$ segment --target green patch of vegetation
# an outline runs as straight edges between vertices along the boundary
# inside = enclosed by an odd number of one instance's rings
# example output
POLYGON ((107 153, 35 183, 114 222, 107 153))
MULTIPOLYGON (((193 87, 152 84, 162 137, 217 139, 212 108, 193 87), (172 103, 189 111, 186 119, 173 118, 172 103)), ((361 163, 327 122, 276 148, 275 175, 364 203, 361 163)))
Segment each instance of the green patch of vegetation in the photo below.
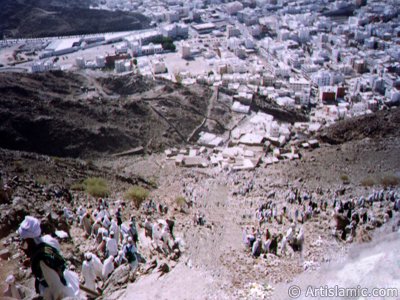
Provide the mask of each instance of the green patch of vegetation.
POLYGON ((347 174, 344 174, 340 175, 340 178, 343 184, 349 184, 350 182, 349 176, 347 174))
POLYGON ((157 188, 158 186, 158 179, 156 177, 152 177, 148 179, 148 184, 153 188, 157 188))
POLYGON ((175 79, 177 84, 180 85, 182 84, 182 80, 183 80, 182 76, 179 72, 175 74, 174 73, 175 79))
POLYGON ((42 185, 47 185, 49 182, 47 177, 43 175, 41 175, 36 178, 36 183, 42 185))
POLYGON ((384 188, 397 186, 398 185, 400 184, 400 178, 397 176, 393 174, 384 174, 380 179, 380 183, 384 188))
POLYGON ((361 180, 360 184, 365 187, 371 187, 375 185, 376 183, 375 179, 371 177, 366 177, 361 180))
POLYGON ((55 164, 57 164, 63 161, 62 160, 60 157, 55 156, 53 157, 52 158, 55 164))
POLYGON ((82 182, 78 182, 71 184, 70 189, 76 191, 84 191, 86 187, 84 183, 82 182))
POLYGON ((90 177, 92 178, 88 178, 83 182, 84 188, 84 190, 89 194, 94 197, 105 197, 109 195, 109 190, 107 182, 105 179, 97 177, 90 177))
POLYGON ((185 198, 183 196, 179 196, 175 198, 175 203, 176 203, 178 207, 183 207, 187 203, 185 198))
POLYGON ((145 201, 149 194, 149 192, 146 188, 136 185, 134 185, 127 190, 125 194, 125 199, 133 201, 134 204, 137 209, 139 209, 139 208, 144 201, 145 201))
POLYGON ((15 160, 13 164, 14 166, 14 171, 17 173, 25 173, 27 171, 27 167, 24 165, 22 161, 18 160, 16 162, 15 160))
POLYGON ((176 47, 173 42, 173 39, 169 37, 158 37, 152 40, 154 41, 151 41, 155 44, 161 44, 163 49, 163 50, 168 51, 172 51, 173 53, 176 49, 176 47))
POLYGON ((89 160, 91 159, 85 161, 85 163, 87 168, 89 169, 93 169, 95 165, 93 161, 94 160, 89 160))

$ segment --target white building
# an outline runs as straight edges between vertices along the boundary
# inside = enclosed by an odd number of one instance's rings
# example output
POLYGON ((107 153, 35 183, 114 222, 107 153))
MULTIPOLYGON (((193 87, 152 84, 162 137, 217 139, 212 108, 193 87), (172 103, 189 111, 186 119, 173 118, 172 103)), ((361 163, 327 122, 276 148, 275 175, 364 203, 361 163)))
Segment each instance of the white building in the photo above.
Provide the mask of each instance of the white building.
POLYGON ((227 36, 228 39, 232 37, 237 37, 241 35, 239 34, 241 34, 239 29, 231 25, 228 25, 226 30, 227 36))
POLYGON ((126 54, 128 51, 128 46, 126 42, 122 43, 118 45, 116 45, 115 50, 115 54, 126 54))
POLYGON ((289 80, 289 85, 291 89, 295 92, 303 92, 305 88, 307 90, 311 89, 310 88, 310 84, 309 81, 303 78, 297 79, 291 77, 289 80))
POLYGON ((153 43, 148 44, 150 45, 142 46, 142 51, 141 49, 142 55, 150 55, 162 53, 163 51, 162 45, 158 44, 154 45, 153 43))
POLYGON ((277 97, 276 99, 276 103, 281 106, 292 107, 294 107, 295 103, 295 100, 292 98, 285 96, 283 97, 277 97))
POLYGON ((86 62, 84 58, 82 57, 77 57, 76 60, 76 65, 80 68, 82 69, 85 68, 86 62))
POLYGON ((184 59, 189 59, 191 56, 191 46, 190 48, 189 44, 185 43, 183 45, 182 43, 181 52, 181 57, 184 59))
POLYGON ((177 22, 180 20, 180 16, 178 11, 168 11, 165 15, 165 17, 166 21, 170 23, 177 22))
POLYGON ((140 41, 136 40, 134 41, 130 41, 128 44, 128 45, 131 50, 133 56, 141 56, 142 54, 142 46, 140 41))
POLYGON ((115 61, 115 72, 117 73, 121 73, 126 71, 125 66, 125 60, 119 60, 115 61))
POLYGON ((329 86, 331 83, 331 76, 329 72, 325 71, 321 71, 312 75, 312 81, 320 87, 323 86, 329 86))
POLYGON ((277 67, 276 65, 273 69, 273 72, 275 76, 285 77, 289 77, 290 75, 290 67, 282 63, 279 63, 277 67))
POLYGON ((31 72, 33 73, 46 72, 52 70, 59 70, 61 69, 59 65, 55 65, 50 61, 41 62, 43 61, 37 61, 39 62, 34 62, 32 66, 31 67, 31 72))
POLYGON ((159 74, 164 73, 168 70, 167 69, 164 62, 158 60, 154 60, 152 64, 153 72, 155 74, 159 74))
POLYGON ((238 38, 235 37, 227 39, 227 45, 229 50, 233 51, 237 49, 242 44, 242 40, 241 40, 238 38))
POLYGON ((103 56, 96 56, 96 64, 98 68, 102 68, 105 67, 105 57, 103 56))
POLYGON ((396 102, 400 101, 400 91, 397 90, 393 88, 389 89, 387 89, 385 95, 385 97, 392 101, 396 102))
POLYGON ((161 28, 161 34, 165 37, 169 37, 174 39, 179 37, 182 38, 187 38, 188 36, 188 26, 184 24, 176 23, 174 24, 170 24, 166 25, 161 28))
POLYGON ((248 49, 253 49, 255 48, 255 44, 253 40, 251 39, 246 39, 245 42, 245 47, 248 49))
POLYGON ((310 32, 308 28, 303 28, 305 27, 301 28, 298 32, 298 36, 299 40, 301 43, 305 43, 309 41, 310 39, 310 32))
POLYGON ((227 3, 224 7, 226 12, 231 15, 235 15, 236 14, 243 9, 243 4, 237 1, 233 1, 235 2, 227 3))

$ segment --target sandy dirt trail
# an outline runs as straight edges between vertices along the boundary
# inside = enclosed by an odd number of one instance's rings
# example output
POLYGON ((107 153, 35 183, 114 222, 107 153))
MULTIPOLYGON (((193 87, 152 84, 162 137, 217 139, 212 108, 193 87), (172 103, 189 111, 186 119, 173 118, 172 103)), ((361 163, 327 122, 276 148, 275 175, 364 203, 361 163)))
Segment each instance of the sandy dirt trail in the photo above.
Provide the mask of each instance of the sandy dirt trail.
POLYGON ((199 211, 206 215, 206 226, 195 226, 187 224, 189 228, 184 237, 187 250, 181 262, 169 273, 161 277, 157 274, 150 275, 129 286, 124 299, 231 299, 232 275, 230 270, 225 266, 224 261, 241 248, 241 229, 235 222, 235 214, 229 207, 231 206, 228 187, 217 183, 211 178, 202 186, 207 186, 197 205, 199 211))

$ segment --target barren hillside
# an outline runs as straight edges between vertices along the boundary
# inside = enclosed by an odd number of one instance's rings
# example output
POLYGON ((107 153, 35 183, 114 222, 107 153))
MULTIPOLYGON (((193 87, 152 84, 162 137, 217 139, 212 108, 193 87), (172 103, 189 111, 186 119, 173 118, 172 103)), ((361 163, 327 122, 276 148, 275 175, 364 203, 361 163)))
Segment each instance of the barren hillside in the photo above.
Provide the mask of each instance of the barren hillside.
POLYGON ((0 74, 0 168, 7 195, 0 194, 0 253, 10 256, 7 260, 0 259, 0 283, 10 273, 14 273, 18 282, 33 290, 32 275, 23 267, 24 256, 18 249, 15 231, 24 216, 31 214, 41 219, 46 233, 53 233, 55 228, 63 228, 71 233, 71 238, 61 240, 61 247, 69 263, 79 273, 85 251, 96 251, 97 245, 85 236, 77 221, 65 226, 63 207, 76 211, 79 205, 95 208, 99 200, 81 187, 86 178, 101 177, 107 182, 110 209, 114 212, 118 205, 124 204, 123 218, 136 217, 139 229, 138 251, 146 261, 132 274, 117 274, 99 285, 105 299, 287 299, 286 283, 295 282, 298 274, 318 269, 327 263, 339 261, 352 249, 352 245, 369 241, 387 222, 397 230, 399 213, 395 211, 390 195, 399 196, 400 138, 397 126, 400 110, 396 108, 351 120, 340 122, 326 129, 317 137, 321 141, 319 149, 300 149, 300 160, 282 160, 275 164, 249 171, 231 171, 220 168, 186 168, 178 166, 163 153, 157 151, 169 147, 181 147, 207 116, 204 126, 220 133, 233 117, 225 104, 220 103, 212 90, 196 85, 185 87, 168 82, 148 80, 139 76, 97 77, 83 72, 78 74, 57 72, 36 75, 0 74), (274 255, 270 252, 254 257, 243 241, 243 231, 257 225, 263 238, 267 229, 275 236, 283 236, 294 222, 305 231, 304 248, 301 252, 289 246, 284 252, 280 242, 274 255), (386 199, 364 205, 369 217, 359 224, 352 238, 343 238, 335 232, 334 206, 338 200, 348 204, 382 189, 386 199), (153 221, 166 218, 174 220, 174 235, 184 242, 184 249, 178 258, 172 253, 168 254, 153 248, 151 238, 144 236, 145 217, 153 221), (125 193, 135 183, 150 190, 149 200, 137 208, 125 198, 125 193), (286 213, 261 224, 256 216, 257 210, 268 202, 273 203, 277 211, 286 213), (147 151, 147 155, 109 156, 142 145, 147 151), (304 212, 313 200, 318 208, 307 217, 294 218, 295 210, 304 212), (199 213, 204 217, 204 226, 194 222, 199 213), (298 191, 298 201, 290 202, 290 194, 298 191), (150 210, 153 200, 157 209, 150 210))
POLYGON ((89 9, 90 1, 61 1, 57 0, 49 1, 43 1, 21 0, 17 1, 9 0, 0 0, 1 9, 0 14, 0 38, 42 37, 53 36, 87 34, 91 33, 121 31, 144 29, 149 27, 149 20, 144 16, 138 13, 116 12, 101 10, 95 10, 89 9), (103 22, 97 22, 100 18, 103 22))
POLYGON ((78 157, 94 155, 101 153, 115 153, 142 146, 150 151, 162 149, 167 146, 185 143, 192 131, 202 122, 210 95, 210 90, 197 86, 188 88, 161 81, 151 82, 141 77, 124 76, 109 79, 97 78, 70 73, 54 72, 35 75, 10 74, 0 73, 0 80, 0 147, 35 152, 48 155, 78 157))

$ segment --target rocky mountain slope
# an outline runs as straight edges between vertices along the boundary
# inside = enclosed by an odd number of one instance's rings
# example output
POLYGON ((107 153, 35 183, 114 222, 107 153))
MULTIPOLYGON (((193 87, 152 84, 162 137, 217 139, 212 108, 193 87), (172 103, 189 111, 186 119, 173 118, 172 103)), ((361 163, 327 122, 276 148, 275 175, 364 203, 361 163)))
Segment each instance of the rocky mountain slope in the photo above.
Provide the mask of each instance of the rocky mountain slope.
POLYGON ((41 37, 67 35, 89 34, 91 33, 121 31, 144 29, 148 28, 150 21, 144 16, 138 13, 116 12, 101 10, 95 10, 89 9, 90 1, 62 1, 58 0, 48 1, 43 1, 21 0, 17 1, 7 0, 0 0, 1 9, 0 14, 0 38, 22 38, 41 37), (97 22, 100 18, 103 22, 97 22))
POLYGON ((165 147, 184 143, 191 133, 202 121, 206 112, 210 91, 198 86, 188 88, 161 81, 149 81, 140 77, 129 76, 106 79, 70 73, 53 72, 44 74, 30 75, 0 73, 0 147, 28 151, 56 156, 80 157, 105 153, 112 154, 140 146, 149 151, 159 150, 165 147))
MULTIPOLYGON (((400 133, 396 125, 400 112, 397 108, 335 124, 318 135, 322 145, 316 149, 301 150, 301 160, 286 160, 250 171, 230 172, 216 168, 181 168, 158 151, 168 146, 182 146, 205 117, 210 117, 205 127, 221 132, 232 116, 226 105, 213 98, 213 91, 197 85, 186 87, 162 81, 150 81, 139 76, 103 77, 81 73, 77 74, 56 72, 36 75, 0 74, 0 168, 3 182, 7 184, 7 190, 0 194, 0 255, 9 259, 0 259, 0 284, 8 273, 15 273, 17 281, 33 289, 32 278, 26 268, 22 268, 24 258, 15 239, 15 230, 25 215, 31 214, 41 218, 48 233, 55 228, 65 228, 71 232, 72 238, 61 241, 62 249, 68 261, 79 273, 85 251, 95 249, 90 240, 84 239, 83 231, 76 223, 68 227, 63 221, 63 206, 75 210, 79 205, 94 204, 98 201, 79 187, 87 177, 102 177, 108 183, 110 204, 113 209, 123 201, 125 191, 133 184, 139 184, 150 190, 150 198, 158 205, 168 207, 168 212, 153 211, 150 215, 144 204, 137 209, 127 200, 124 212, 124 221, 133 215, 138 219, 140 235, 139 251, 147 260, 135 274, 118 274, 103 285, 103 299, 262 299, 287 299, 287 283, 296 281, 297 276, 305 271, 317 270, 327 262, 339 261, 350 251, 353 244, 370 241, 385 221, 387 211, 392 211, 391 224, 397 229, 399 213, 392 210, 394 203, 385 201, 368 206, 368 213, 375 218, 375 223, 360 224, 352 242, 334 234, 333 203, 336 198, 344 202, 369 196, 373 191, 384 189, 399 192, 400 148, 400 133), (291 213, 295 209, 303 209, 303 205, 288 203, 288 193, 297 189, 302 194, 310 195, 317 203, 328 202, 328 209, 314 214, 304 223, 297 223, 305 229, 304 251, 300 253, 289 248, 285 253, 267 254, 255 257, 244 247, 242 229, 259 224, 254 214, 261 203, 272 200, 280 210, 285 206, 291 213), (185 242, 185 252, 176 260, 150 249, 150 240, 144 236, 143 222, 146 215, 153 220, 170 218, 175 220, 174 233, 185 242), (117 156, 110 155, 142 145, 147 151, 147 155, 117 156), (204 214, 205 226, 195 225, 194 218, 197 213, 204 214), (176 200, 183 195, 188 202, 182 203, 176 200)), ((285 234, 292 223, 288 214, 279 223, 276 219, 262 225, 263 236, 267 227, 273 234, 285 234)))

